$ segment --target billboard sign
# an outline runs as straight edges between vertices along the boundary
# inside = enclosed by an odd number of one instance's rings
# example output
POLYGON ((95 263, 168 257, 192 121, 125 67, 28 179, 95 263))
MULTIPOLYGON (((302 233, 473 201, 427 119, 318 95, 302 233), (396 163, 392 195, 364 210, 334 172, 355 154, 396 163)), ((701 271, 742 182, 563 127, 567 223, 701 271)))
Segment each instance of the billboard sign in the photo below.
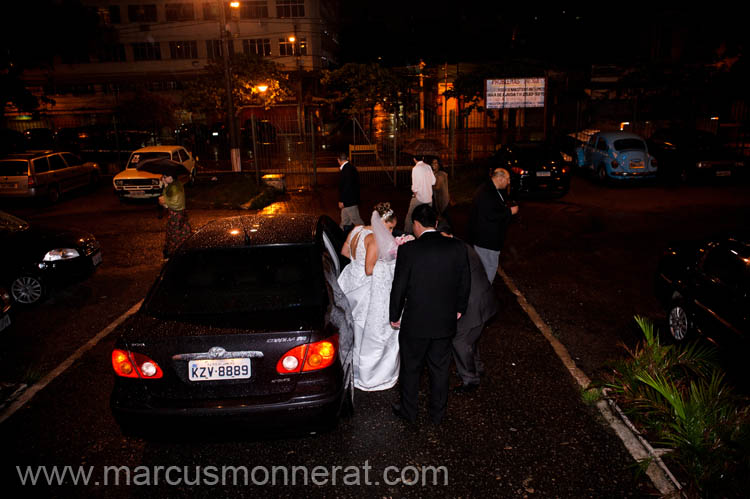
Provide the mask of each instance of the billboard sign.
POLYGON ((515 79, 502 79, 486 80, 486 108, 491 109, 524 108, 544 107, 545 89, 545 78, 517 78, 515 79))

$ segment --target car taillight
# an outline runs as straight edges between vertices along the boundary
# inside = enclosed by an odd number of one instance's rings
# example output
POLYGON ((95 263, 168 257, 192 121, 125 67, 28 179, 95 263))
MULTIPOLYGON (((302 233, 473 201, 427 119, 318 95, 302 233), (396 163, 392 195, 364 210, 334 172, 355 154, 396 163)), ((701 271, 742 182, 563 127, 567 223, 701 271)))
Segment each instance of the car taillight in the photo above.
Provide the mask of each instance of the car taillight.
POLYGON ((511 171, 516 174, 519 175, 525 175, 528 173, 523 168, 519 167, 511 167, 511 171))
POLYGON ((29 176, 28 177, 28 184, 27 182, 28 187, 33 187, 37 185, 37 182, 35 176, 31 175, 29 176))
POLYGON ((562 174, 566 174, 568 171, 569 170, 565 167, 564 166, 561 170, 562 174))
POLYGON ((112 364, 116 375, 129 378, 158 379, 163 377, 163 372, 157 363, 145 355, 124 350, 116 349, 112 353, 112 364))
POLYGON ((323 369, 332 365, 336 357, 338 346, 338 335, 333 336, 318 342, 298 346, 285 353, 279 360, 276 367, 279 374, 287 374, 313 371, 323 369))
POLYGON ((611 163, 611 167, 614 169, 618 168, 619 167, 619 163, 615 160, 614 159, 611 163))

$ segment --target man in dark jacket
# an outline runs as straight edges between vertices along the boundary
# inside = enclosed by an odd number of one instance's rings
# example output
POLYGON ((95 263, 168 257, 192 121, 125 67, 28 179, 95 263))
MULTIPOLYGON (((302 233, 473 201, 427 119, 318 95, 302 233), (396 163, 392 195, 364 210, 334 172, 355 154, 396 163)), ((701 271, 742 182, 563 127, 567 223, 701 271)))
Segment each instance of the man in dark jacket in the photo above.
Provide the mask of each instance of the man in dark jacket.
POLYGON ((357 169, 348 161, 347 153, 340 153, 337 160, 341 171, 339 185, 339 199, 338 206, 341 210, 341 227, 346 233, 357 225, 365 225, 360 215, 358 205, 360 201, 360 192, 357 169))
POLYGON ((479 187, 474 196, 469 222, 469 242, 473 244, 476 251, 479 256, 486 271, 489 282, 493 282, 497 271, 500 253, 504 242, 506 231, 512 215, 517 214, 519 209, 517 205, 509 207, 506 200, 508 186, 510 181, 510 176, 507 170, 500 168, 493 168, 490 173, 490 179, 479 187))
POLYGON ((418 238, 399 247, 390 297, 389 317, 393 328, 399 328, 400 366, 399 378, 400 392, 400 404, 394 405, 393 409, 397 416, 412 422, 416 421, 420 374, 426 361, 430 376, 430 417, 433 423, 440 424, 446 411, 449 386, 451 351, 451 339, 456 334, 457 321, 466 310, 471 285, 466 246, 460 241, 445 237, 435 230, 437 219, 434 209, 428 203, 415 207, 412 218, 414 233, 418 238))

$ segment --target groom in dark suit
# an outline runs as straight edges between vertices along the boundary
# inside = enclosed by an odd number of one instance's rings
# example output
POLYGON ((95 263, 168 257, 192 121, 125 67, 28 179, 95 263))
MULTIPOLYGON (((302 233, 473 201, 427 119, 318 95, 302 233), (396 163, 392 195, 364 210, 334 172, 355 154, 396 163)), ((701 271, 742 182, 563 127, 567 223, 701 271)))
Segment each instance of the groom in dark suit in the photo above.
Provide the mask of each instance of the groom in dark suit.
POLYGON ((457 321, 466 310, 470 289, 470 273, 466 247, 462 242, 443 236, 435 230, 438 217, 430 204, 416 206, 412 215, 414 233, 418 239, 403 245, 399 248, 391 291, 389 315, 392 327, 399 328, 400 364, 399 380, 400 388, 400 404, 393 404, 396 415, 410 422, 416 422, 420 374, 426 361, 430 377, 430 417, 433 423, 440 424, 445 414, 448 394, 451 356, 451 340, 457 330, 457 321))

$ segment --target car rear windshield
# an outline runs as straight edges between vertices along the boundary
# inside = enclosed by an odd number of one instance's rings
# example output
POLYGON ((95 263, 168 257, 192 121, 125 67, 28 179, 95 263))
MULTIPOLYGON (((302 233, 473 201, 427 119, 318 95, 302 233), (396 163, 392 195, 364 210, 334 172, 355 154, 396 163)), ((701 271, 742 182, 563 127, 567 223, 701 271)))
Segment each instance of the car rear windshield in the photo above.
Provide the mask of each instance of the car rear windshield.
POLYGON ((174 256, 166 268, 162 278, 151 292, 146 304, 146 309, 150 314, 161 317, 234 315, 259 312, 300 311, 304 309, 319 308, 327 304, 327 294, 325 290, 320 255, 311 245, 300 245, 200 250, 174 256))
POLYGON ((543 163, 551 161, 562 162, 562 157, 559 151, 551 148, 542 147, 526 148, 522 147, 517 149, 520 160, 526 165, 537 163, 543 163))
POLYGON ((167 159, 171 159, 171 156, 169 152, 143 152, 139 153, 134 153, 130 159, 129 163, 127 167, 130 168, 136 168, 140 162, 145 160, 165 158, 167 159))
POLYGON ((28 175, 28 162, 23 160, 5 160, 0 162, 0 176, 23 176, 28 175))
POLYGON ((646 146, 644 141, 638 139, 634 139, 620 139, 614 141, 614 146, 615 150, 619 151, 628 150, 639 150, 644 151, 646 150, 646 146))

